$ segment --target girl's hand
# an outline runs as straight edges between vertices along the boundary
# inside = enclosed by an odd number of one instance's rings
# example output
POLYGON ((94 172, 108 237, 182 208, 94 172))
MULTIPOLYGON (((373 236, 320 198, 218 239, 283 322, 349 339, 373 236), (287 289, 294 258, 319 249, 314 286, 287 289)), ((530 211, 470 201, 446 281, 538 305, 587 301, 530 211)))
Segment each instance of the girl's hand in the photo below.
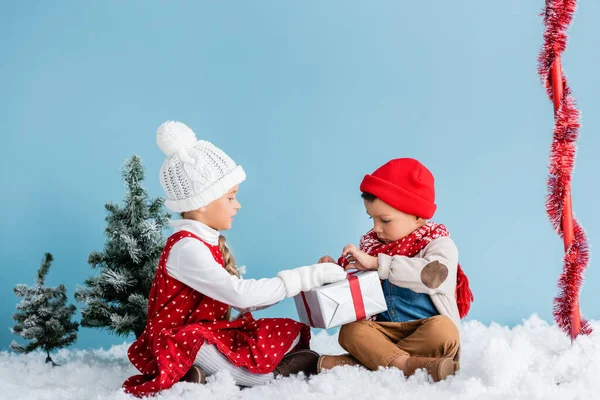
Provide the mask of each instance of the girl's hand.
POLYGON ((342 257, 346 257, 350 263, 344 269, 370 270, 378 270, 378 258, 370 255, 360 250, 353 244, 348 244, 350 245, 345 246, 343 250, 342 257))
POLYGON ((322 257, 318 260, 318 263, 324 263, 328 262, 332 263, 336 263, 336 261, 330 256, 326 255, 322 257))

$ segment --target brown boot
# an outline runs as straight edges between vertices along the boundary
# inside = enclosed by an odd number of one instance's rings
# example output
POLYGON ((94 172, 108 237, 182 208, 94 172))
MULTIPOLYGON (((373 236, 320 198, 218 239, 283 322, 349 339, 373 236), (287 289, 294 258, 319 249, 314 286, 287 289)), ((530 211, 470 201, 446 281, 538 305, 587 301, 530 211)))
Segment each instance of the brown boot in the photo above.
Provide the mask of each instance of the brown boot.
POLYGON ((205 384, 206 382, 206 376, 204 372, 201 368, 196 365, 192 365, 192 366, 188 372, 180 379, 180 382, 188 382, 201 384, 205 384))
POLYGON ((350 366, 361 365, 359 361, 355 358, 349 354, 344 354, 342 355, 324 355, 319 358, 317 366, 317 373, 320 373, 324 370, 328 370, 333 368, 337 366, 343 366, 348 365, 350 366))
POLYGON ((307 349, 302 349, 286 354, 273 372, 274 377, 282 376, 285 377, 303 372, 307 376, 316 374, 317 364, 319 357, 318 353, 307 349))
POLYGON ((431 376, 434 382, 438 382, 453 374, 458 371, 459 366, 458 362, 454 362, 452 358, 432 358, 426 357, 412 356, 407 359, 407 366, 404 372, 407 377, 412 375, 419 369, 425 369, 431 376))

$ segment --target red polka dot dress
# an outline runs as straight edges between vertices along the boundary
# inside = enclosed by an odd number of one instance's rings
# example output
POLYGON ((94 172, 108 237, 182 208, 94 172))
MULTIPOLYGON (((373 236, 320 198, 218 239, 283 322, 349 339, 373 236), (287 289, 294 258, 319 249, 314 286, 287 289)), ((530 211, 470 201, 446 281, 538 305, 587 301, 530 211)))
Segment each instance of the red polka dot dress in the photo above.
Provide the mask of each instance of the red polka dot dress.
POLYGON ((234 365, 247 368, 252 373, 265 374, 273 371, 298 335, 301 335, 299 347, 308 347, 310 331, 308 326, 286 318, 272 318, 255 320, 250 313, 245 313, 242 317, 232 321, 226 319, 228 305, 204 295, 168 275, 166 269, 166 261, 173 245, 183 238, 193 238, 199 240, 208 247, 217 263, 224 267, 222 254, 218 246, 209 244, 190 232, 182 230, 175 233, 169 238, 163 251, 150 293, 148 308, 148 321, 144 332, 131 346, 128 351, 128 356, 132 364, 142 373, 126 380, 123 386, 126 392, 138 396, 145 396, 169 388, 180 380, 191 367, 200 348, 206 342, 213 344, 234 365))

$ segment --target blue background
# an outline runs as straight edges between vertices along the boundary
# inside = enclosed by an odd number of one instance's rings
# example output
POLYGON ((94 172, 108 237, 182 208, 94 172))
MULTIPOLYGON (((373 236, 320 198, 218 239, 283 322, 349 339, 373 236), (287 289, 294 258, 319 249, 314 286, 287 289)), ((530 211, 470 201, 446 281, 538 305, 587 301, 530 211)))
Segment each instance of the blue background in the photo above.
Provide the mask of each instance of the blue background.
MULTIPOLYGON (((244 207, 227 236, 240 265, 247 265, 247 277, 273 277, 278 270, 314 263, 323 254, 338 255, 344 244, 355 243, 370 226, 357 190, 362 177, 393 157, 416 157, 429 167, 436 177, 438 210, 435 220, 446 224, 459 247, 461 260, 476 297, 469 319, 512 325, 536 312, 549 322, 562 260, 562 243, 545 216, 547 161, 553 123, 552 107, 536 74, 537 57, 542 41, 542 1, 505 0, 436 2, 364 1, 345 0, 289 2, 38 1, 20 2, 1 0, 0 7, 0 163, 2 191, 0 214, 0 259, 3 277, 0 281, 0 348, 6 348, 14 337, 9 329, 17 299, 11 290, 16 283, 32 283, 44 252, 52 252, 56 259, 47 283, 66 283, 71 298, 77 284, 93 273, 86 261, 89 252, 104 248, 104 203, 124 198, 120 172, 123 161, 135 153, 143 157, 147 172, 146 187, 153 196, 162 196, 157 174, 164 157, 155 144, 155 129, 166 119, 181 120, 194 129, 198 137, 222 147, 249 175, 238 196, 244 207)), ((600 48, 600 3, 580 2, 563 64, 583 115, 573 193, 574 208, 589 235, 592 252, 600 241, 600 215, 597 210, 600 137, 598 108, 600 48)), ((581 299, 583 314, 591 319, 600 319, 600 272, 593 264, 587 273, 581 299)), ((81 328, 77 348, 100 347, 124 341, 103 331, 81 328)), ((258 315, 297 317, 293 302, 288 299, 258 315)))

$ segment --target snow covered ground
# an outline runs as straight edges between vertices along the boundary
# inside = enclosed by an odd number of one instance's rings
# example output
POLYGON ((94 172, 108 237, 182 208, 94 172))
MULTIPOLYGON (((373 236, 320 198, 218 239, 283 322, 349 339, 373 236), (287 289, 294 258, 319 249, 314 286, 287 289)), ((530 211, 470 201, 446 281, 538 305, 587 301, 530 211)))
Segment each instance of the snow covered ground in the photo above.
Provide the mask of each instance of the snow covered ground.
MULTIPOLYGON (((595 333, 588 337, 581 337, 572 345, 567 337, 553 325, 549 325, 534 315, 522 324, 511 329, 497 325, 486 326, 476 321, 466 322, 462 328, 463 340, 462 369, 458 375, 435 385, 422 373, 405 380, 399 371, 391 369, 372 372, 357 368, 342 367, 314 377, 307 381, 298 377, 282 379, 265 386, 242 390, 237 388, 230 377, 224 373, 211 377, 205 386, 181 383, 159 395, 157 399, 258 399, 262 400, 279 399, 397 399, 546 399, 569 400, 600 399, 600 322, 593 322, 595 333)), ((45 355, 39 353, 22 356, 6 352, 0 352, 0 399, 132 399, 120 390, 121 382, 136 372, 126 359, 127 344, 123 344, 106 350, 62 350, 53 359, 64 366, 55 369, 44 363, 45 355)), ((337 338, 323 331, 314 334, 312 346, 319 353, 340 354, 342 350, 337 343, 337 338)))

